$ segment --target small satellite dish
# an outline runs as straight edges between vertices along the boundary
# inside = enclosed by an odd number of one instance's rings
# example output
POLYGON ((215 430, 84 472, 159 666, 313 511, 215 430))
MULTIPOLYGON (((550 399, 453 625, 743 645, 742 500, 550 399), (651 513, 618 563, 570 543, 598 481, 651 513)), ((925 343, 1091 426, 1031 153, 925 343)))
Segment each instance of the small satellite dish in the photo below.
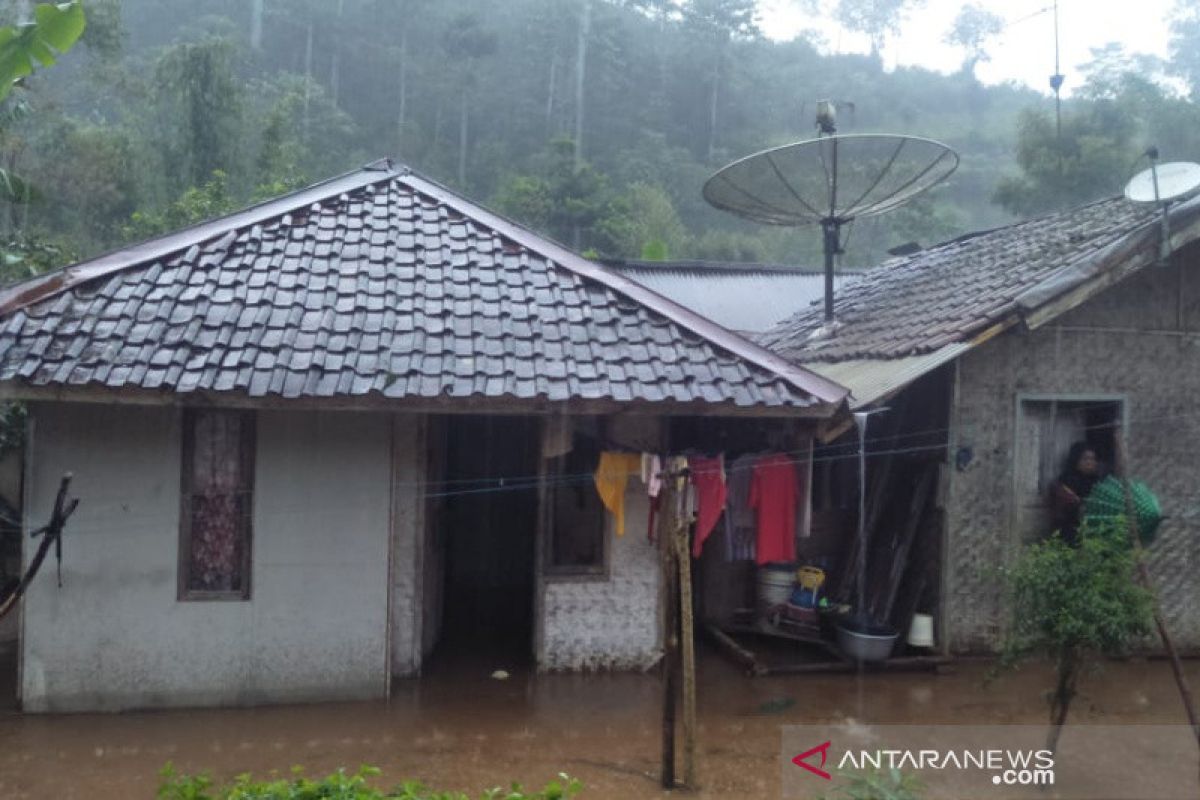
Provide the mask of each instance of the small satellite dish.
POLYGON ((950 147, 930 139, 905 135, 867 134, 836 135, 831 118, 825 120, 818 113, 818 130, 831 134, 766 150, 735 161, 714 174, 703 186, 703 196, 711 205, 752 221, 777 226, 821 225, 823 232, 825 271, 825 307, 826 329, 833 325, 833 264, 835 255, 841 251, 840 228, 855 219, 885 213, 903 204, 947 178, 958 167, 959 157, 950 147))
POLYGON ((1147 204, 1153 203, 1160 206, 1160 238, 1158 262, 1160 266, 1168 265, 1170 258, 1170 231, 1169 202, 1188 196, 1200 189, 1200 165, 1189 162, 1178 162, 1158 163, 1159 152, 1157 146, 1150 146, 1144 154, 1149 158, 1151 166, 1133 177, 1126 185, 1125 197, 1132 202, 1147 204))
POLYGON ((1200 189, 1200 164, 1189 162, 1170 162, 1151 166, 1132 178, 1125 187, 1125 197, 1134 203, 1159 203, 1182 198, 1190 195, 1200 189))

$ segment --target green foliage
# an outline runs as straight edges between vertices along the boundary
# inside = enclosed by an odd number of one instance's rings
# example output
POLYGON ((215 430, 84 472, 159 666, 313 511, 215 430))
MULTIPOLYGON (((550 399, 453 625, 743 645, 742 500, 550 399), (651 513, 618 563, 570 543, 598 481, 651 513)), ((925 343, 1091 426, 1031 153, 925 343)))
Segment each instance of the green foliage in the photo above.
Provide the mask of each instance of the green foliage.
POLYGON ((1123 518, 1099 523, 1086 521, 1080 530, 1080 546, 1071 548, 1058 536, 1027 546, 1009 572, 1011 625, 1002 654, 1002 664, 1009 665, 1030 657, 1058 659, 1068 650, 1075 661, 1090 654, 1110 655, 1124 653, 1137 638, 1150 632, 1153 596, 1134 580, 1135 559, 1127 543, 1123 518))
POLYGON ((963 72, 973 77, 976 64, 990 59, 986 49, 988 41, 1000 33, 1004 26, 1003 19, 976 2, 963 5, 944 39, 946 43, 960 47, 964 50, 963 72))
POLYGON ((839 22, 850 30, 865 34, 870 38, 873 56, 878 57, 888 36, 898 32, 906 16, 914 6, 923 5, 924 0, 838 0, 834 13, 839 22))
POLYGON ((1002 179, 995 193, 996 201, 1011 212, 1026 216, 1057 210, 1118 193, 1127 179, 1129 167, 1136 155, 1133 139, 1135 127, 1127 112, 1114 101, 1101 100, 1063 114, 1061 138, 1052 114, 1030 109, 1022 113, 1018 127, 1017 161, 1022 171, 1021 176, 1002 179))
POLYGON ((21 233, 14 233, 0 239, 0 285, 7 285, 30 278, 68 263, 72 260, 72 254, 64 248, 45 239, 29 237, 21 233))
POLYGON ((216 170, 227 169, 234 164, 242 106, 241 83, 236 76, 233 63, 235 48, 229 39, 211 36, 197 42, 183 42, 167 48, 158 59, 155 70, 158 103, 164 132, 168 134, 160 142, 165 159, 176 179, 176 186, 198 185, 216 170))
POLYGON ((229 194, 227 176, 222 170, 216 170, 202 185, 185 190, 178 198, 166 207, 157 211, 139 211, 134 213, 124 231, 127 239, 146 239, 224 215, 236 209, 239 205, 229 194))
MULTIPOLYGON (((396 788, 385 790, 373 787, 369 780, 381 776, 378 769, 366 766, 351 774, 339 770, 321 779, 311 780, 303 777, 299 769, 294 769, 291 777, 264 781, 255 780, 249 775, 241 775, 231 784, 219 787, 207 776, 180 776, 169 763, 161 774, 162 780, 156 795, 157 800, 471 800, 467 794, 456 792, 439 792, 431 790, 419 782, 407 782, 396 788)), ((481 800, 568 800, 582 791, 582 783, 561 773, 559 778, 550 782, 540 791, 526 792, 516 783, 507 789, 495 788, 484 791, 480 796, 481 800)))
POLYGON ((16 82, 32 73, 36 64, 46 67, 54 64, 58 56, 69 51, 84 32, 86 21, 81 0, 61 4, 41 3, 34 8, 33 21, 25 25, 0 27, 0 101, 7 97, 16 82))
POLYGON ((922 786, 914 775, 904 773, 897 769, 869 770, 837 773, 838 786, 830 792, 820 795, 816 800, 920 800, 922 786))

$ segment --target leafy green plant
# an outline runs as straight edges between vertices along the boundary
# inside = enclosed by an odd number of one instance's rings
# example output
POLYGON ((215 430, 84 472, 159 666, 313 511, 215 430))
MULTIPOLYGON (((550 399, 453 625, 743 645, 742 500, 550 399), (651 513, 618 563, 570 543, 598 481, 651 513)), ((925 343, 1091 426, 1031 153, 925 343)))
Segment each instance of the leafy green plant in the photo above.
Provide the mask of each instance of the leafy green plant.
POLYGON ((69 51, 85 30, 86 22, 81 0, 61 4, 43 3, 33 8, 33 22, 17 26, 0 26, 0 101, 7 96, 16 82, 32 73, 36 62, 44 67, 55 64, 57 56, 69 51))
POLYGON ((841 772, 837 773, 838 785, 830 792, 819 796, 816 800, 920 800, 922 786, 916 777, 893 768, 885 770, 868 770, 849 772, 841 772))
POLYGON ((1084 667, 1101 657, 1121 653, 1151 629, 1153 599, 1149 591, 1134 581, 1135 556, 1126 544, 1123 517, 1099 522, 1086 520, 1080 531, 1079 547, 1070 547, 1057 535, 1026 548, 1009 572, 1011 626, 1001 654, 1000 667, 1010 667, 1029 659, 1049 659, 1056 667, 1056 684, 1050 694, 1051 729, 1048 736, 1047 748, 1054 750, 1084 667))
MULTIPOLYGON (((410 781, 390 790, 381 790, 370 785, 369 780, 381 776, 380 769, 364 765, 352 774, 341 769, 321 779, 313 780, 304 777, 300 768, 294 768, 291 777, 260 781, 247 774, 240 776, 229 785, 219 786, 207 775, 179 775, 169 763, 161 773, 162 781, 156 794, 157 800, 470 800, 468 795, 457 792, 440 792, 431 790, 422 783, 410 781)), ((540 791, 527 792, 518 784, 513 784, 507 789, 497 787, 486 790, 480 796, 481 800, 568 800, 582 791, 582 783, 561 773, 557 779, 549 782, 540 791)))

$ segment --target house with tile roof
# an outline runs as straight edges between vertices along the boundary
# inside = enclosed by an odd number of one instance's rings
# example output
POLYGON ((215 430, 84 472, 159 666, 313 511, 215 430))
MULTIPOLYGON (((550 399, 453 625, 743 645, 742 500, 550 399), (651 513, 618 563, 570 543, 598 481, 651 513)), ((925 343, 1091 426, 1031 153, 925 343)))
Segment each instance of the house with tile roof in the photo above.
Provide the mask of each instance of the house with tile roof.
POLYGON ((47 516, 61 475, 70 472, 81 503, 67 534, 61 581, 35 581, 23 599, 19 649, 20 701, 28 711, 67 711, 385 697, 395 677, 420 674, 437 650, 496 650, 498 668, 516 653, 540 669, 647 666, 661 653, 658 546, 647 541, 647 492, 629 481, 623 537, 589 488, 600 451, 656 451, 688 445, 678 421, 704 417, 706 430, 749 428, 803 438, 845 409, 846 390, 619 274, 595 264, 407 169, 384 161, 279 199, 35 278, 0 293, 0 394, 29 406, 24 483, 26 520, 47 516))
MULTIPOLYGON (((1147 554, 1169 627, 1179 643, 1191 649, 1200 648, 1200 583, 1195 576, 1200 557, 1200 425, 1196 413, 1200 369, 1200 197, 1171 204, 1165 221, 1157 208, 1114 198, 961 238, 881 265, 841 291, 836 300, 837 324, 829 331, 819 309, 799 313, 755 338, 780 355, 848 388, 854 410, 890 409, 872 417, 875 433, 868 435, 871 493, 895 496, 898 514, 907 510, 915 475, 929 462, 938 473, 937 504, 924 557, 930 562, 923 610, 937 614, 940 645, 954 652, 991 650, 999 643, 1005 621, 998 571, 1020 543, 1050 532, 1045 493, 1074 441, 1087 441, 1111 465, 1120 429, 1130 475, 1146 482, 1158 494, 1167 517, 1147 554)), ((886 571, 907 546, 901 527, 884 516, 871 535, 872 569, 886 571)))

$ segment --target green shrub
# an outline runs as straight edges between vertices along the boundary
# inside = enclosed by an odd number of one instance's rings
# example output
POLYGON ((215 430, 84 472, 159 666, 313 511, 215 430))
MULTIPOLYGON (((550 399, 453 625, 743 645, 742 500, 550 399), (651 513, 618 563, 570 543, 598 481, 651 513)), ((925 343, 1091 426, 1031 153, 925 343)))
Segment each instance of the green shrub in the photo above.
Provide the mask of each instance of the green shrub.
POLYGON ((821 795, 817 800, 920 800, 922 786, 915 776, 903 773, 895 768, 886 770, 868 770, 838 773, 839 785, 829 793, 821 795))
POLYGON ((1056 665, 1057 683, 1049 694, 1051 726, 1046 746, 1054 751, 1083 668, 1104 656, 1119 654, 1151 630, 1153 601, 1151 593, 1134 580, 1135 556, 1129 546, 1124 517, 1084 523, 1077 548, 1069 546, 1058 535, 1026 547, 1009 573, 1011 627, 1001 655, 1000 666, 1012 666, 1026 659, 1048 659, 1056 665))
MULTIPOLYGON (((249 775, 241 775, 231 784, 218 786, 206 775, 179 775, 169 763, 161 774, 162 782, 157 793, 158 800, 472 800, 468 795, 456 792, 436 792, 417 782, 407 782, 390 790, 381 790, 368 784, 368 779, 381 775, 377 768, 364 766, 352 775, 341 769, 319 780, 306 779, 297 767, 290 777, 264 781, 255 780, 249 775)), ((526 792, 516 783, 508 789, 494 788, 484 791, 480 796, 481 800, 569 800, 581 791, 582 784, 561 773, 558 779, 550 782, 539 792, 526 792)))

